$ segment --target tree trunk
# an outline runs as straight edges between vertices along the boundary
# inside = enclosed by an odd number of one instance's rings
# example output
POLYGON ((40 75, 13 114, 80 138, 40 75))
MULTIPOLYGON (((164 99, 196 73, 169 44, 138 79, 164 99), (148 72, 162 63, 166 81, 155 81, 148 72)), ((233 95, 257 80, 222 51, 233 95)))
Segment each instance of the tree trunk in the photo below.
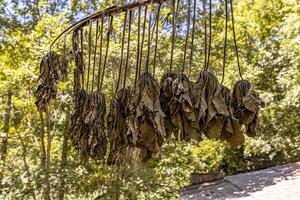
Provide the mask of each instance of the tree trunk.
POLYGON ((64 199, 65 187, 65 175, 64 170, 67 163, 68 147, 69 132, 70 116, 70 110, 71 109, 67 108, 66 115, 66 124, 64 130, 63 141, 62 148, 61 161, 59 183, 58 194, 58 198, 59 200, 63 200, 64 199))
MULTIPOLYGON (((31 174, 27 161, 26 156, 27 158, 27 144, 24 143, 23 139, 19 133, 18 137, 21 143, 23 150, 22 155, 24 166, 25 171, 26 171, 28 176, 29 176, 30 178, 31 174)), ((36 200, 36 197, 34 189, 33 189, 29 191, 28 192, 32 194, 34 200, 36 200)), ((17 131, 18 133, 18 130, 17 131)))
POLYGON ((46 162, 46 156, 47 158, 46 151, 44 138, 45 134, 44 127, 44 122, 43 115, 42 111, 39 111, 40 121, 41 126, 40 127, 40 131, 41 149, 41 167, 44 177, 43 175, 42 182, 42 199, 49 200, 50 200, 50 188, 49 181, 48 168, 46 162))
POLYGON ((8 91, 7 97, 6 111, 5 109, 4 124, 3 131, 4 135, 2 141, 1 150, 0 161, 5 162, 7 152, 8 134, 10 126, 10 114, 11 110, 12 96, 12 92, 10 91, 8 91))

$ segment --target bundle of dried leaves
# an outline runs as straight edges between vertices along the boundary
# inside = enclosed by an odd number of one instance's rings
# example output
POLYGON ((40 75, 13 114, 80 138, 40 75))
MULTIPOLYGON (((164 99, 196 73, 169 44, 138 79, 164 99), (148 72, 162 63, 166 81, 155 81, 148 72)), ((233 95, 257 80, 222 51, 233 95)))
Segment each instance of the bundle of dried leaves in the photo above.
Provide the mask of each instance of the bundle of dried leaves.
POLYGON ((108 135, 110 143, 110 151, 107 162, 111 165, 116 163, 120 163, 122 159, 123 154, 125 150, 128 145, 127 133, 128 129, 127 123, 127 119, 129 115, 129 105, 128 107, 130 96, 130 89, 126 88, 123 88, 118 91, 116 95, 112 100, 110 104, 110 111, 108 115, 107 120, 108 135))
POLYGON ((193 92, 192 85, 185 74, 179 74, 172 84, 172 98, 170 104, 170 114, 172 123, 179 129, 177 136, 177 138, 183 139, 187 141, 191 139, 200 140, 201 136, 198 124, 196 120, 196 116, 194 111, 193 92))
POLYGON ((92 92, 91 94, 87 94, 84 90, 81 90, 77 99, 75 103, 75 110, 71 118, 71 135, 74 146, 80 151, 81 159, 84 163, 90 158, 97 160, 103 159, 106 153, 107 140, 104 129, 104 117, 106 109, 105 100, 105 96, 101 92, 97 91, 92 92))
POLYGON ((70 133, 73 144, 80 152, 82 162, 86 162, 90 157, 96 160, 103 159, 106 153, 107 140, 105 134, 104 117, 106 109, 106 104, 105 97, 103 93, 99 91, 94 91, 89 94, 83 89, 81 87, 83 68, 82 56, 80 52, 77 52, 75 59, 76 68, 74 72, 74 98, 75 106, 74 111, 71 117, 71 126, 70 133))
POLYGON ((171 103, 173 96, 172 89, 172 85, 174 81, 178 76, 177 74, 173 73, 167 73, 163 75, 163 76, 160 83, 160 101, 161 107, 163 111, 165 114, 164 121, 166 133, 167 134, 166 137, 169 138, 173 132, 174 133, 179 130, 178 129, 175 124, 172 123, 172 118, 170 108, 171 103))
POLYGON ((209 71, 201 71, 198 79, 194 86, 195 109, 197 110, 197 120, 200 126, 200 130, 204 132, 208 138, 213 139, 218 139, 220 138, 225 118, 229 116, 229 113, 226 106, 225 101, 221 94, 221 87, 219 87, 218 81, 216 77, 213 72, 209 71))
POLYGON ((221 135, 221 139, 227 141, 231 146, 236 147, 237 147, 244 143, 244 136, 241 131, 241 126, 239 123, 238 119, 237 119, 233 116, 231 104, 232 99, 230 90, 226 87, 222 85, 220 85, 221 90, 221 94, 226 103, 227 109, 229 113, 229 116, 225 118, 225 119, 221 135))
POLYGON ((235 118, 239 119, 240 124, 246 125, 245 126, 246 130, 246 134, 251 137, 254 137, 256 134, 256 129, 258 125, 258 115, 260 107, 264 107, 265 105, 264 101, 259 97, 258 93, 254 91, 252 87, 250 82, 246 80, 241 80, 236 83, 233 90, 232 99, 233 113, 235 118))
POLYGON ((62 64, 58 54, 52 51, 51 52, 44 56, 40 64, 40 74, 39 76, 37 89, 34 94, 36 98, 36 104, 39 110, 44 111, 45 111, 46 107, 49 103, 51 99, 55 99, 57 94, 57 87, 56 85, 58 81, 64 79, 65 75, 66 77, 67 60, 64 61, 64 64, 62 64))
POLYGON ((150 159, 153 153, 157 153, 159 151, 164 139, 166 135, 164 125, 164 114, 161 108, 159 98, 159 87, 156 81, 150 73, 143 73, 140 77, 134 90, 131 97, 129 106, 130 112, 128 124, 128 131, 127 135, 129 140, 129 144, 135 147, 144 149, 148 153, 144 157, 139 159, 144 162, 150 159))

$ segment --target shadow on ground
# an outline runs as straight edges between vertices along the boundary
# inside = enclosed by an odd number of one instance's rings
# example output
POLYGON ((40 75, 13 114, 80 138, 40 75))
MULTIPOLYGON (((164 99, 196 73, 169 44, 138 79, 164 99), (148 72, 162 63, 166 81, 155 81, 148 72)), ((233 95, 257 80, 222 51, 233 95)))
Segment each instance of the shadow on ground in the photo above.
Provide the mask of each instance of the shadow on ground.
POLYGON ((300 194, 300 162, 282 166, 272 167, 267 169, 241 174, 230 176, 225 177, 224 182, 218 184, 212 185, 196 185, 187 187, 182 189, 180 193, 180 200, 226 200, 243 199, 256 200, 260 199, 265 200, 282 200, 286 199, 293 200, 300 199, 299 192, 300 194))

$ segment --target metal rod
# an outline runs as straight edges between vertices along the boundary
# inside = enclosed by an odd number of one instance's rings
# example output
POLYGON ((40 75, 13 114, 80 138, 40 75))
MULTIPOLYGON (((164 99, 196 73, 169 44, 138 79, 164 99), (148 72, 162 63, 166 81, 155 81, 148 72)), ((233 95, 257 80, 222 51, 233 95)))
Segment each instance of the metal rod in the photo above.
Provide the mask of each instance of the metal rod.
POLYGON ((234 13, 232 0, 230 0, 231 11, 232 27, 234 42, 235 49, 237 61, 238 68, 239 72, 239 77, 240 75, 241 80, 243 80, 241 69, 240 67, 239 56, 238 48, 236 38, 235 28, 234 23, 235 23, 234 20, 234 13))
POLYGON ((86 25, 90 20, 94 20, 100 17, 101 16, 111 16, 111 15, 119 13, 128 11, 129 10, 135 9, 142 6, 146 6, 150 4, 153 1, 153 3, 160 3, 160 4, 171 0, 145 0, 146 1, 134 2, 134 3, 123 6, 113 6, 106 9, 90 15, 75 23, 66 29, 57 36, 59 37, 56 37, 50 46, 50 50, 51 52, 52 47, 63 35, 67 35, 68 34, 74 30, 86 25))
POLYGON ((102 58, 102 54, 103 38, 103 29, 104 21, 104 17, 101 17, 101 21, 100 36, 100 47, 98 48, 100 48, 99 52, 100 50, 99 55, 99 63, 98 72, 97 89, 99 92, 100 86, 100 80, 101 70, 102 58))
POLYGON ((148 30, 148 49, 146 63, 146 72, 150 71, 149 70, 149 63, 151 48, 151 30, 152 14, 152 6, 153 4, 151 3, 149 15, 148 30))
POLYGON ((212 0, 210 0, 209 3, 209 37, 208 52, 208 56, 207 60, 206 71, 209 67, 210 63, 211 51, 212 35, 212 0))
POLYGON ((155 46, 154 54, 153 67, 153 76, 155 76, 155 74, 156 61, 157 53, 158 42, 159 28, 159 18, 160 14, 161 4, 159 4, 159 5, 156 18, 156 31, 155 46))
POLYGON ((223 83, 225 74, 226 59, 227 45, 227 41, 228 25, 228 4, 227 0, 225 0, 225 32, 224 41, 223 56, 223 62, 222 75, 221 84, 223 83))
POLYGON ((189 77, 191 73, 191 71, 193 58, 194 46, 195 30, 196 14, 197 2, 198 1, 194 0, 193 16, 192 22, 193 20, 192 29, 192 38, 191 47, 190 56, 190 60, 189 67, 190 65, 189 72, 189 77))
POLYGON ((127 54, 125 68, 124 78, 123 83, 123 87, 127 86, 126 85, 126 80, 128 68, 129 62, 130 53, 129 55, 130 48, 130 44, 131 30, 132 13, 132 10, 130 10, 129 13, 129 21, 128 34, 127 43, 128 41, 127 46, 127 54))
POLYGON ((87 76, 86 89, 88 92, 89 82, 90 69, 91 59, 91 43, 92 27, 92 22, 90 22, 89 31, 88 46, 88 69, 87 76))
POLYGON ((182 70, 182 72, 183 74, 186 66, 186 60, 187 48, 189 36, 190 26, 190 14, 191 10, 190 12, 191 7, 190 9, 191 5, 191 0, 188 0, 188 7, 187 22, 188 20, 187 26, 187 30, 185 42, 184 51, 183 65, 182 70))
POLYGON ((138 12, 138 31, 137 35, 138 33, 137 49, 136 67, 136 72, 134 85, 136 86, 137 79, 140 74, 139 69, 139 65, 140 49, 140 28, 141 12, 141 7, 139 7, 138 12))
MULTIPOLYGON (((140 72, 142 65, 141 67, 142 62, 143 52, 144 41, 145 33, 146 25, 147 15, 147 11, 148 7, 145 7, 144 14, 143 30, 142 36, 142 40, 140 54, 139 66, 140 68, 139 72, 140 72)), ((140 74, 139 75, 140 77, 140 74)))
POLYGON ((94 88, 95 69, 96 62, 97 46, 98 40, 98 36, 99 26, 98 28, 99 24, 99 22, 97 19, 96 24, 96 37, 95 35, 96 39, 95 42, 94 55, 93 66, 92 81, 92 92, 94 88))
POLYGON ((121 55, 119 68, 118 79, 116 87, 115 95, 116 94, 119 88, 120 81, 121 77, 122 69, 123 62, 124 48, 125 39, 126 25, 128 12, 125 12, 125 17, 123 27, 122 37, 121 50, 121 55))
POLYGON ((113 16, 111 16, 110 23, 107 35, 106 53, 105 54, 104 63, 103 67, 101 80, 100 85, 100 91, 102 88, 104 77, 105 70, 107 62, 108 52, 109 47, 110 37, 112 30, 113 20, 113 16))
POLYGON ((175 9, 175 2, 176 4, 175 0, 173 0, 172 3, 172 40, 171 51, 170 66, 169 72, 171 73, 172 71, 173 65, 173 61, 175 41, 176 26, 175 17, 176 12, 175 14, 176 7, 175 9))

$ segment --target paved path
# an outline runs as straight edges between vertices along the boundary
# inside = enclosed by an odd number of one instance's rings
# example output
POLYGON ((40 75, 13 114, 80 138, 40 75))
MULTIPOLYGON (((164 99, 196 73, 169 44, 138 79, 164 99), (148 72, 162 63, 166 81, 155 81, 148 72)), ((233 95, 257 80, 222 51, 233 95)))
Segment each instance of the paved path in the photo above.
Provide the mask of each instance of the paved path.
POLYGON ((206 186, 200 185, 190 186, 181 190, 180 199, 183 200, 300 200, 300 162, 299 162, 281 166, 279 166, 257 171, 225 177, 224 181, 220 183, 206 186))

